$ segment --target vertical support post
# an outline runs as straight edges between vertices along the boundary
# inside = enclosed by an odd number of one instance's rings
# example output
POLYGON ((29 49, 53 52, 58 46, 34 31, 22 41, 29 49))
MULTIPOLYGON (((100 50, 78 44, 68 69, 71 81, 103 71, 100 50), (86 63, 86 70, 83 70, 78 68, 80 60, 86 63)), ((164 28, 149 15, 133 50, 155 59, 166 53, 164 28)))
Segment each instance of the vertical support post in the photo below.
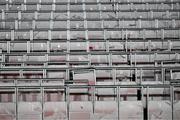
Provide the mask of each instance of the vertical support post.
POLYGON ((120 107, 119 103, 120 105, 120 87, 118 86, 116 87, 117 93, 117 98, 118 110, 118 120, 120 119, 120 110, 119 105, 120 107))
POLYGON ((34 39, 33 30, 30 30, 30 41, 32 41, 34 39))
POLYGON ((130 62, 130 66, 132 66, 132 53, 130 53, 129 58, 130 62))
POLYGON ((159 26, 159 20, 157 19, 155 19, 155 28, 158 28, 159 26))
POLYGON ((67 45, 67 52, 69 53, 71 49, 70 47, 70 43, 69 39, 66 43, 67 45))
POLYGON ((46 65, 44 65, 43 74, 43 78, 46 78, 46 65))
POLYGON ((6 3, 6 11, 10 10, 9 9, 9 3, 6 3))
MULTIPOLYGON (((42 120, 44 120, 44 88, 43 87, 39 88, 41 89, 41 108, 42 106, 41 116, 42 120)), ((42 80, 40 81, 42 82, 42 80)), ((40 84, 42 85, 42 83, 40 84)))
POLYGON ((21 20, 22 16, 21 15, 21 11, 18 11, 18 20, 21 20))
MULTIPOLYGON (((180 18, 180 12, 177 12, 177 18, 180 18)), ((180 8, 180 4, 178 3, 176 3, 177 8, 180 8)))
POLYGON ((6 58, 5 54, 2 54, 2 62, 5 62, 6 60, 6 58))
POLYGON ((54 22, 51 18, 50 23, 50 27, 49 25, 50 29, 53 29, 53 26, 54 22))
POLYGON ((117 83, 116 78, 116 69, 112 69, 112 77, 114 85, 116 85, 116 81, 117 83))
POLYGON ((172 43, 171 40, 168 40, 168 51, 171 51, 172 47, 172 43))
POLYGON ((134 65, 136 68, 137 64, 137 58, 136 60, 137 54, 135 52, 134 57, 134 65))
POLYGON ((176 22, 174 18, 172 21, 172 27, 175 28, 176 28, 176 22))
MULTIPOLYGON (((15 20, 15 29, 16 31, 19 27, 18 28, 19 24, 18 26, 18 20, 15 20)), ((5 28, 5 23, 4 26, 5 28)))
POLYGON ((140 28, 142 28, 142 24, 141 19, 138 19, 139 27, 140 28))
POLYGON ((143 29, 143 40, 147 39, 146 38, 146 29, 143 29))
POLYGON ((143 118, 144 120, 148 120, 149 118, 149 106, 148 108, 149 100, 149 86, 147 86, 146 89, 146 99, 143 111, 143 118))
MULTIPOLYGON (((67 44, 66 42, 67 46, 67 52, 69 53, 70 52, 70 41, 71 37, 70 32, 70 0, 68 0, 67 7, 67 19, 68 17, 67 24, 67 44)), ((68 54, 67 58, 68 57, 69 60, 69 54, 68 54)), ((68 65, 69 67, 69 62, 68 65)))
MULTIPOLYGON (((46 56, 46 61, 49 61, 49 55, 48 54, 44 55, 46 56)), ((47 63, 47 65, 48 65, 48 64, 47 63)))
POLYGON ((101 21, 102 19, 102 7, 100 2, 98 2, 99 12, 99 17, 101 21))
POLYGON ((48 30, 48 40, 52 40, 52 31, 50 30, 48 30))
POLYGON ((22 16, 21 15, 21 11, 18 11, 18 26, 21 27, 21 22, 22 24, 21 20, 22 16))
POLYGON ((30 53, 30 45, 31 45, 30 41, 27 41, 27 53, 30 53))
POLYGON ((151 47, 152 43, 151 40, 148 40, 148 51, 151 51, 151 47))
POLYGON ((172 120, 174 120, 174 86, 170 86, 170 93, 171 97, 170 95, 171 99, 171 103, 172 115, 172 120))
POLYGON ((137 88, 137 99, 138 101, 142 101, 142 88, 137 88))
POLYGON ((152 10, 150 12, 150 18, 153 19, 154 18, 154 14, 152 10))
MULTIPOLYGON (((154 75, 155 73, 155 81, 158 81, 158 75, 156 71, 157 70, 153 70, 155 71, 154 75)), ((159 64, 155 61, 154 67, 157 67, 158 65, 159 64)), ((154 59, 156 60, 157 54, 156 52, 154 55, 154 59)))
POLYGON ((101 28, 104 29, 104 20, 101 20, 101 28))
POLYGON ((38 18, 38 12, 36 11, 35 10, 34 15, 35 20, 39 19, 38 18))
POLYGON ((83 6, 83 12, 84 24, 84 25, 87 30, 87 22, 86 17, 87 19, 86 12, 86 7, 85 0, 82 0, 83 4, 82 8, 83 6))
MULTIPOLYGON (((47 78, 47 68, 48 64, 46 63, 44 63, 43 76, 43 78, 47 78)), ((46 58, 48 55, 49 54, 46 54, 46 58)), ((47 62, 47 59, 46 60, 47 62)))
POLYGON ((10 46, 10 41, 7 41, 7 53, 10 53, 11 45, 10 46))
POLYGON ((149 3, 146 3, 146 10, 149 10, 149 3))
POLYGON ((55 11, 56 9, 56 0, 53 0, 52 9, 52 11, 55 11))
POLYGON ((3 66, 3 61, 4 63, 3 58, 4 60, 1 48, 0 51, 0 55, 1 53, 0 58, 0 68, 4 67, 3 66))
POLYGON ((24 11, 25 7, 23 2, 21 5, 21 11, 24 11))
MULTIPOLYGON (((20 78, 23 78, 23 69, 22 68, 19 70, 19 74, 20 78)), ((24 66, 24 65, 23 63, 21 67, 25 67, 24 66)))
POLYGON ((24 9, 26 12, 27 9, 27 5, 26 7, 27 0, 24 0, 24 9))
POLYGON ((50 53, 50 41, 47 41, 47 53, 50 53))
MULTIPOLYGON (((121 31, 121 39, 124 40, 125 38, 125 34, 123 28, 121 31)), ((119 22, 119 26, 120 28, 120 24, 119 22)))
POLYGON ((164 32, 164 29, 161 29, 161 39, 164 40, 164 34, 165 36, 164 32))
POLYGON ((108 59, 109 63, 109 66, 112 67, 112 53, 110 53, 109 56, 109 61, 108 59))
POLYGON ((66 53, 66 62, 67 60, 66 64, 69 68, 70 63, 69 65, 70 57, 69 51, 67 55, 66 53))
POLYGON ((141 86, 141 100, 143 103, 144 99, 144 93, 143 92, 144 88, 145 87, 141 86))
POLYGON ((119 10, 119 3, 117 1, 116 5, 117 15, 117 19, 119 16, 118 12, 119 10))
POLYGON ((127 41, 128 37, 128 32, 126 28, 125 34, 125 38, 127 41))
POLYGON ((96 70, 95 69, 93 70, 94 76, 94 81, 95 83, 94 84, 96 85, 96 70))
POLYGON ((92 54, 88 53, 88 66, 91 66, 91 55, 92 54))
POLYGON ((1 14, 2 14, 1 19, 4 20, 5 20, 5 12, 3 8, 1 14))
POLYGON ((142 76, 143 72, 141 67, 140 72, 140 85, 141 85, 143 81, 142 76))
MULTIPOLYGON (((92 99, 93 109, 93 113, 95 113, 95 95, 96 87, 95 86, 91 86, 92 88, 92 99)), ((98 89, 98 88, 97 87, 97 89, 98 89)))
POLYGON ((107 32, 104 28, 103 35, 103 39, 106 41, 107 40, 106 35, 107 32))
POLYGON ((23 62, 27 61, 27 55, 25 53, 23 56, 23 62))
POLYGON ((36 21, 34 19, 32 22, 32 28, 33 30, 36 29, 36 21))
POLYGON ((173 73, 171 68, 170 73, 170 83, 173 78, 173 73))
POLYGON ((70 73, 69 69, 66 69, 66 80, 70 80, 70 73))
POLYGON ((125 51, 128 52, 128 42, 129 41, 125 40, 125 51))
POLYGON ((53 20, 54 18, 54 11, 51 11, 50 15, 50 19, 53 20))
POLYGON ((135 83, 136 81, 139 85, 139 81, 137 79, 138 70, 139 69, 135 68, 135 83))
MULTIPOLYGON (((88 34, 88 30, 86 30, 85 33, 86 45, 86 51, 89 52, 89 41, 88 34)), ((87 21, 86 20, 86 22, 87 22, 87 21)))
POLYGON ((89 52, 89 41, 87 39, 86 44, 86 52, 89 52))
POLYGON ((130 10, 134 10, 133 9, 134 4, 132 3, 130 3, 130 10))
POLYGON ((18 113, 18 89, 16 85, 15 90, 15 108, 16 114, 15 112, 16 118, 16 120, 20 119, 19 118, 18 113))
POLYGON ((1 14, 3 15, 1 16, 2 22, 2 27, 5 28, 5 13, 3 9, 1 14))
MULTIPOLYGON (((87 27, 88 29, 87 21, 88 20, 84 19, 84 28, 85 28, 87 32, 88 33, 87 27)), ((84 14, 85 14, 85 13, 84 12, 84 14)))
POLYGON ((37 11, 40 11, 41 5, 41 3, 37 3, 37 11))
POLYGON ((66 88, 66 97, 67 111, 67 119, 70 120, 70 107, 69 109, 70 105, 69 107, 70 103, 69 96, 69 90, 70 90, 69 86, 66 86, 65 90, 66 88))
POLYGON ((68 0, 67 7, 67 17, 69 21, 70 18, 70 0, 68 0))
POLYGON ((109 40, 106 40, 106 52, 109 52, 109 40))
POLYGON ((168 18, 170 18, 170 13, 168 9, 166 12, 167 19, 168 18))
POLYGON ((14 30, 11 30, 11 41, 14 41, 14 30))
POLYGON ((165 83, 165 68, 162 68, 161 71, 162 75, 161 73, 161 78, 164 85, 165 83))

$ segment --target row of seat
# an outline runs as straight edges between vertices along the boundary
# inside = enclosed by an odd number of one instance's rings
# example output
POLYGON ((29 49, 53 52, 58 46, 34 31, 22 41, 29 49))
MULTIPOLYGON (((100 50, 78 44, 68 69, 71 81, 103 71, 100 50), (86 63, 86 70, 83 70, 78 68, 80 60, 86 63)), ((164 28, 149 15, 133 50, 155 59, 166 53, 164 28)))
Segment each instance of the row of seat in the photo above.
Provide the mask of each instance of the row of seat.
MULTIPOLYGON (((94 109, 91 102, 73 102, 69 104, 69 109, 67 109, 67 103, 61 102, 55 102, 45 103, 43 109, 44 111, 42 115, 42 111, 41 104, 39 103, 19 103, 18 106, 18 112, 17 110, 19 120, 27 120, 32 119, 41 120, 43 114, 43 119, 46 120, 58 120, 56 119, 67 120, 68 118, 71 120, 86 120, 107 119, 112 119, 117 120, 118 118, 120 119, 124 119, 128 120, 133 119, 143 119, 143 104, 140 102, 134 102, 130 101, 132 102, 120 102, 119 107, 119 114, 117 105, 118 106, 116 102, 95 102, 95 104, 94 109), (129 110, 132 112, 127 112, 129 110)), ((148 107, 149 105, 149 110, 148 108, 149 114, 149 120, 160 119, 167 119, 172 120, 172 113, 171 115, 172 110, 169 104, 169 101, 150 101, 148 107)), ((1 114, 0 120, 10 120, 14 118, 15 114, 15 106, 16 105, 8 103, 10 104, 2 104, 0 110, 1 114)), ((174 106, 175 106, 174 115, 174 119, 179 119, 178 113, 179 107, 179 103, 175 103, 174 106)))

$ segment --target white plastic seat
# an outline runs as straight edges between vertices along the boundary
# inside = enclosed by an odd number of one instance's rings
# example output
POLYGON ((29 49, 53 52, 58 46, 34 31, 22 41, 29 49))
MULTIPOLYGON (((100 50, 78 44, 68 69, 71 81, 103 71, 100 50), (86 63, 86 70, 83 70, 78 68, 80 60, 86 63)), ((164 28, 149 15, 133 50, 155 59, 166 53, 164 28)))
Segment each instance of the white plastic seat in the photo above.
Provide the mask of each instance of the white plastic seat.
POLYGON ((63 120, 67 119, 67 109, 66 104, 67 106, 66 102, 45 102, 44 107, 44 120, 56 120, 58 119, 63 120))
POLYGON ((172 115, 171 102, 169 101, 149 101, 149 105, 148 103, 149 109, 149 120, 172 120, 172 115))
POLYGON ((118 105, 116 101, 96 101, 95 104, 95 108, 94 119, 97 120, 117 120, 118 116, 118 105))
POLYGON ((79 102, 70 102, 70 110, 69 108, 70 114, 70 120, 91 120, 92 114, 93 113, 93 109, 92 102, 87 102, 85 101, 81 102, 77 101, 79 102))

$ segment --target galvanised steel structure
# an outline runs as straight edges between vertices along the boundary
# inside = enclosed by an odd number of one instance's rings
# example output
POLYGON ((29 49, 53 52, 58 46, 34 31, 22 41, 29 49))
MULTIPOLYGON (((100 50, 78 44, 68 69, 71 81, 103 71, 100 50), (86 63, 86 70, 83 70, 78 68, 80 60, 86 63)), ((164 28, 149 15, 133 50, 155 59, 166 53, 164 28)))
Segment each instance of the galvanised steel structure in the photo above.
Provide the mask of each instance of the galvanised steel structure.
POLYGON ((180 35, 180 0, 0 0, 0 98, 0 120, 130 120, 134 119, 139 120, 179 120, 180 102, 180 35))

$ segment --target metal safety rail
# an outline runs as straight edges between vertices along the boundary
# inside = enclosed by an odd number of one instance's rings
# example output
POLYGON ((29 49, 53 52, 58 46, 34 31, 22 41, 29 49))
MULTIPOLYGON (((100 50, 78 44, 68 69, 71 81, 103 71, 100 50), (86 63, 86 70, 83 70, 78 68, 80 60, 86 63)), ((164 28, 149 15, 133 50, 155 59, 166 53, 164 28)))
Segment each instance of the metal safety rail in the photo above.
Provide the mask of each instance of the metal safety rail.
MULTIPOLYGON (((20 104, 23 103, 24 105, 33 104, 33 102, 24 101, 24 102, 18 97, 23 94, 27 94, 29 92, 33 92, 41 95, 35 97, 40 97, 39 101, 37 98, 34 102, 35 103, 36 102, 40 103, 41 111, 41 118, 42 120, 48 116, 44 115, 46 114, 44 110, 44 105, 49 101, 45 101, 45 97, 46 93, 50 93, 54 91, 61 91, 64 95, 64 99, 59 101, 55 101, 58 103, 66 103, 64 107, 60 109, 66 109, 67 111, 66 115, 64 119, 70 119, 72 113, 70 105, 77 102, 76 100, 76 102, 69 98, 74 94, 73 90, 78 89, 87 89, 87 94, 90 98, 86 101, 79 101, 80 105, 81 104, 89 102, 92 104, 92 115, 94 115, 95 117, 96 111, 97 103, 103 103, 103 100, 98 98, 101 97, 109 97, 111 96, 110 95, 101 94, 98 90, 99 89, 113 89, 114 91, 115 92, 111 95, 112 98, 113 96, 114 100, 109 100, 109 102, 115 102, 118 112, 117 116, 117 120, 121 119, 121 109, 119 105, 125 101, 128 101, 121 98, 128 97, 134 97, 136 98, 135 102, 136 101, 142 102, 142 110, 143 110, 142 115, 144 119, 149 119, 149 117, 151 113, 151 111, 148 110, 152 108, 148 105, 153 101, 152 98, 155 97, 162 97, 166 98, 166 102, 169 101, 170 105, 171 113, 169 113, 170 117, 168 118, 172 119, 176 119, 174 115, 175 111, 174 110, 175 105, 178 100, 174 96, 179 93, 179 85, 172 85, 166 84, 162 85, 95 85, 91 86, 81 85, 67 85, 63 86, 59 85, 47 86, 42 85, 38 86, 18 86, 20 85, 12 86, 0 86, 1 92, 0 91, 1 94, 9 92, 10 94, 14 95, 15 99, 14 98, 12 102, 9 101, 8 103, 6 101, 4 104, 15 103, 14 113, 15 115, 14 117, 18 120, 18 119, 22 119, 21 113, 19 111, 20 104), (123 88, 124 89, 128 89, 129 88, 135 88, 135 94, 126 94, 122 93, 123 88), (164 90, 168 90, 170 92, 164 93, 152 93, 153 88, 154 89, 159 89, 160 88, 164 90), (140 94, 136 91, 141 90, 140 94), (143 109, 148 109, 147 112, 143 109)), ((86 95, 82 91, 78 94, 86 95)), ((106 101, 106 104, 108 104, 108 101, 106 101)), ((1 103, 2 105, 4 103, 2 101, 1 103)))

